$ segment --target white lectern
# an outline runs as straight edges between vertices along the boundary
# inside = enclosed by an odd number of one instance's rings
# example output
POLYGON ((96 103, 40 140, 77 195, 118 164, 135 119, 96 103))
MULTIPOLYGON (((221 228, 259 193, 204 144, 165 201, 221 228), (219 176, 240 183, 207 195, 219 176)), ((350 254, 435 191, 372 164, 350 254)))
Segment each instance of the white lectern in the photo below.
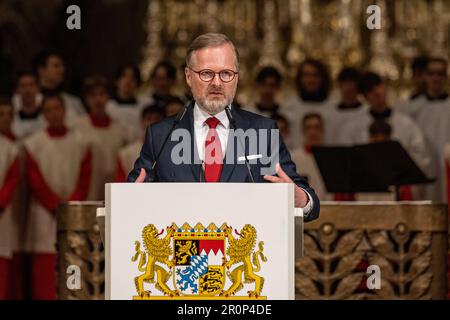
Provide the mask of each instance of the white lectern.
POLYGON ((294 188, 292 184, 206 183, 154 183, 134 184, 106 184, 105 223, 105 240, 106 263, 105 267, 106 299, 191 299, 294 299, 294 227, 294 188))

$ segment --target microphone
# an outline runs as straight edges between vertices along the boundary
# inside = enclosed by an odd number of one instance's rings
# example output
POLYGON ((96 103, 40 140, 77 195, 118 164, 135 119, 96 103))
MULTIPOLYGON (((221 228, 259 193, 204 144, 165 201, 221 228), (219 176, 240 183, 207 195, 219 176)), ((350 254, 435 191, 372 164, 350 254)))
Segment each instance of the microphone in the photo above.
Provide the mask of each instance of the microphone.
POLYGON ((201 163, 199 175, 199 181, 200 183, 204 181, 202 180, 205 180, 206 183, 206 179, 205 179, 201 179, 204 178, 204 170, 205 164, 203 160, 201 160, 201 163))
POLYGON ((170 137, 177 126, 184 117, 191 106, 193 102, 189 102, 184 108, 181 112, 179 112, 175 118, 172 126, 169 132, 165 138, 151 168, 152 173, 156 176, 155 168, 162 153, 170 137))
MULTIPOLYGON (((241 139, 241 137, 238 137, 238 139, 244 151, 244 155, 246 167, 250 178, 253 183, 255 183, 255 182, 248 159, 246 154, 246 150, 244 144, 241 139)), ((225 109, 226 114, 228 119, 230 123, 231 128, 234 130, 236 130, 236 124, 234 119, 231 113, 229 106, 226 106, 225 109)))

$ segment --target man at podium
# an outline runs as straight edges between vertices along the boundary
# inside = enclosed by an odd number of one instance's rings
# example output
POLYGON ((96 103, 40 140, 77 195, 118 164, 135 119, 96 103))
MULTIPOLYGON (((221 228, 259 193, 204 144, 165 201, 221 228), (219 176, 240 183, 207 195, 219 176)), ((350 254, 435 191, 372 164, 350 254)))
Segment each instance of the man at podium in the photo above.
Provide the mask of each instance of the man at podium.
POLYGON ((232 104, 236 93, 239 75, 239 56, 234 44, 223 34, 208 33, 197 37, 188 48, 186 60, 185 77, 193 96, 193 101, 189 102, 181 113, 174 117, 166 119, 147 128, 146 137, 138 159, 128 177, 128 182, 260 182, 295 183, 295 206, 303 209, 305 221, 315 220, 319 215, 320 203, 314 191, 300 175, 296 173, 296 168, 284 143, 279 136, 275 121, 250 112, 245 111, 232 104))

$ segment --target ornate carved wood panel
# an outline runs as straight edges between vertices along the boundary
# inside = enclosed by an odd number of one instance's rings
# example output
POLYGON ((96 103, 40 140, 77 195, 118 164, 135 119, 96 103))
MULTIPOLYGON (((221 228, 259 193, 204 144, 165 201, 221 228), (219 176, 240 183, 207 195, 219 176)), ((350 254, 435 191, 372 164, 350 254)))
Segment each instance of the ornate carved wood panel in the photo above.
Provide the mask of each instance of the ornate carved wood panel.
POLYGON ((104 250, 99 228, 96 222, 96 208, 103 205, 100 203, 83 203, 79 202, 61 206, 58 211, 58 298, 66 300, 97 300, 104 299, 104 268, 105 264, 104 257, 104 250), (67 281, 70 276, 67 272, 69 266, 75 266, 79 267, 81 288, 71 291, 67 285, 67 281))
POLYGON ((324 205, 318 221, 305 225, 304 246, 304 257, 296 261, 296 298, 302 299, 445 299, 447 290, 447 272, 446 267, 448 234, 447 209, 445 205, 391 204, 374 204, 360 205, 350 204, 348 205, 324 205), (366 285, 366 272, 369 265, 379 266, 381 273, 381 288, 369 290, 366 285))

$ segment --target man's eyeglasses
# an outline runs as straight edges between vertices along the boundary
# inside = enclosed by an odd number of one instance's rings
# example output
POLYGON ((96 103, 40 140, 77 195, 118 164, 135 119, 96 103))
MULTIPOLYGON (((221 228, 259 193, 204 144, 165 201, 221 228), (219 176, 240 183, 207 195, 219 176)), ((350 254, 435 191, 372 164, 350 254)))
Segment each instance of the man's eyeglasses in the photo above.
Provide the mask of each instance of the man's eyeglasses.
POLYGON ((216 74, 218 74, 221 81, 225 82, 226 83, 233 81, 238 72, 233 71, 228 69, 219 71, 220 72, 215 72, 212 70, 206 69, 198 71, 196 71, 189 67, 189 69, 198 74, 200 79, 205 82, 209 82, 213 80, 214 79, 216 74))

